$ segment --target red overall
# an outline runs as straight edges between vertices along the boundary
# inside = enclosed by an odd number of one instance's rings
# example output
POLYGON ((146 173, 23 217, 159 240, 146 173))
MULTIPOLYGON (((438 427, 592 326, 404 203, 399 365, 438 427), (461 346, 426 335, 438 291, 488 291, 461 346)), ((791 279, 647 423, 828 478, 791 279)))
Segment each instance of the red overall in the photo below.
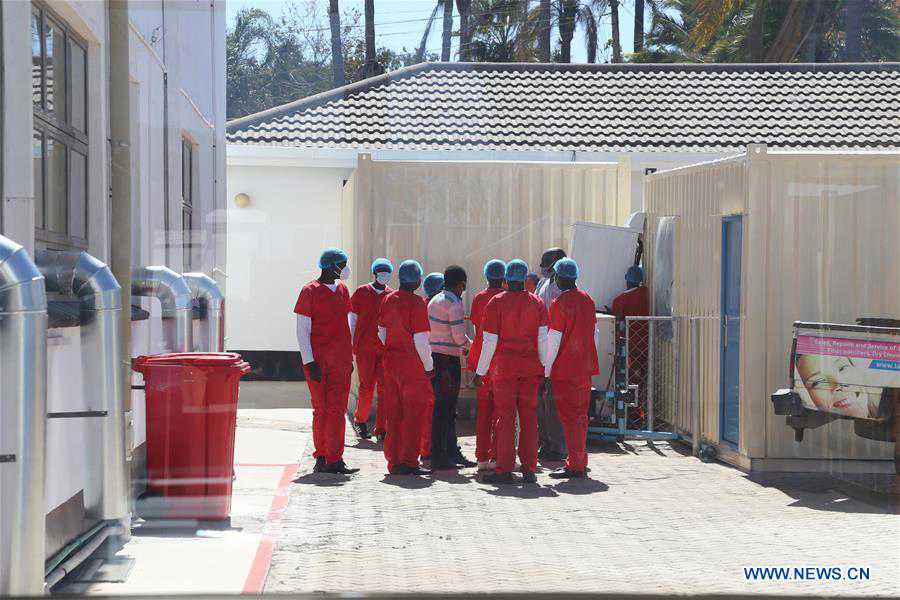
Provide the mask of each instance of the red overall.
MULTIPOLYGON (((489 371, 482 379, 481 385, 476 389, 476 460, 480 462, 492 461, 496 459, 494 405, 494 393, 489 371)), ((483 338, 483 321, 485 308, 490 300, 498 294, 503 292, 503 288, 488 288, 476 294, 472 301, 470 313, 470 320, 475 329, 475 337, 468 356, 467 368, 473 373, 476 369, 480 356, 483 338)))
POLYGON ((594 337, 596 326, 595 303, 587 293, 577 289, 572 289, 562 293, 552 304, 549 312, 550 330, 562 333, 559 350, 551 372, 552 390, 560 420, 563 426, 568 453, 565 467, 572 471, 583 472, 587 469, 586 441, 591 384, 591 377, 600 372, 594 337))
POLYGON ((537 467, 537 397, 544 370, 539 358, 538 347, 539 328, 548 325, 548 314, 542 300, 529 292, 509 291, 497 295, 487 303, 482 331, 498 335, 497 346, 490 367, 494 398, 497 473, 511 472, 514 467, 516 450, 515 443, 516 413, 519 418, 520 432, 518 453, 523 472, 535 472, 537 467))
POLYGON ((321 368, 322 378, 320 382, 313 381, 306 366, 304 369, 311 396, 313 411, 313 430, 314 454, 316 458, 322 457, 328 463, 334 463, 342 458, 344 447, 344 436, 352 363, 352 346, 349 326, 347 318, 350 310, 349 292, 342 282, 337 282, 334 292, 317 280, 303 287, 294 308, 295 313, 309 317, 311 321, 311 337, 310 342, 314 359, 321 368))
POLYGON ((385 418, 388 403, 386 385, 384 377, 383 360, 384 347, 377 335, 377 324, 380 307, 385 297, 393 291, 389 286, 379 293, 370 283, 358 288, 351 297, 351 310, 358 316, 356 324, 353 347, 359 381, 357 405, 353 419, 358 423, 366 422, 369 418, 373 399, 377 387, 379 407, 376 414, 375 435, 382 434, 385 430, 385 418))
POLYGON ((421 443, 423 412, 427 409, 428 397, 426 390, 428 383, 423 364, 415 348, 413 336, 430 330, 426 306, 420 297, 406 290, 399 290, 390 294, 384 301, 381 308, 378 325, 386 329, 384 364, 388 388, 392 399, 387 417, 387 435, 384 445, 384 453, 387 460, 389 472, 394 472, 401 464, 415 469, 419 464, 418 457, 421 443))
MULTIPOLYGON (((628 409, 628 427, 643 427, 644 413, 642 406, 647 393, 646 387, 647 383, 649 343, 649 321, 631 321, 628 331, 628 362, 629 384, 639 386, 639 392, 641 400, 639 407, 628 409)), ((646 316, 650 314, 648 288, 642 285, 626 291, 615 298, 611 307, 611 311, 620 322, 631 316, 646 316)))

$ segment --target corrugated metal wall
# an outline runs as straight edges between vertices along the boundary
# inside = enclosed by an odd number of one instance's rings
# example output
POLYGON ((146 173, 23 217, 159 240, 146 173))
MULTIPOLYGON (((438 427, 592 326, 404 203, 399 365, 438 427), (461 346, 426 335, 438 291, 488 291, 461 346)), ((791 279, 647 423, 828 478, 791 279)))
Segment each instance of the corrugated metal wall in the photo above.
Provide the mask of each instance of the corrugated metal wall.
POLYGON ((581 220, 620 225, 627 218, 630 205, 630 191, 618 165, 581 163, 573 164, 491 162, 418 162, 374 161, 367 155, 360 155, 358 168, 344 190, 344 245, 351 249, 354 285, 367 281, 370 263, 374 257, 385 256, 397 263, 407 258, 419 259, 426 271, 443 271, 449 264, 459 264, 469 272, 471 289, 480 289, 484 282, 481 274, 484 263, 491 258, 523 258, 538 273, 541 253, 552 245, 569 249, 573 222, 581 220))
MULTIPOLYGON (((707 317, 700 320, 699 377, 698 393, 703 399, 701 417, 703 439, 718 443, 719 421, 718 399, 719 395, 719 333, 721 246, 721 215, 743 213, 746 209, 746 162, 742 159, 730 159, 658 173, 647 178, 644 190, 644 207, 647 213, 644 259, 648 282, 653 276, 654 241, 659 221, 664 216, 677 216, 675 270, 675 283, 673 291, 673 314, 680 316, 707 317)), ((677 378, 672 374, 665 376, 670 380, 678 380, 680 389, 677 395, 680 403, 678 428, 691 432, 691 334, 689 322, 681 322, 679 344, 681 349, 680 372, 677 378)))
MULTIPOLYGON (((769 393, 787 385, 787 364, 793 320, 852 322, 859 316, 883 316, 900 318, 900 203, 897 190, 900 173, 899 155, 767 153, 764 147, 750 146, 749 156, 655 174, 647 178, 644 197, 649 219, 648 232, 654 232, 659 216, 679 216, 676 250, 675 313, 682 316, 702 316, 699 355, 704 437, 717 442, 719 417, 719 333, 721 246, 721 217, 728 214, 744 214, 741 386, 741 453, 752 458, 780 459, 801 458, 850 458, 883 459, 891 457, 890 445, 857 437, 850 422, 835 423, 807 432, 803 444, 793 442, 793 432, 771 409, 769 393)), ((681 362, 681 401, 687 404, 690 392, 690 358, 681 362)), ((688 353, 690 335, 684 335, 681 348, 688 353)), ((652 262, 652 234, 645 255, 652 262)), ((680 425, 690 430, 689 421, 680 425)))

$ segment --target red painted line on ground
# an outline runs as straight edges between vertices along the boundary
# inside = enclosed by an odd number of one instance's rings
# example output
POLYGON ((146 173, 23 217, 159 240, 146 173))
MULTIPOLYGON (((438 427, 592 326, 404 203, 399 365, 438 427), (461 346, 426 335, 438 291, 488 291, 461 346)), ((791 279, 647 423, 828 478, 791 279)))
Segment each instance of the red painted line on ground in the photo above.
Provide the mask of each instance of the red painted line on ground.
POLYGON ((265 523, 261 540, 243 589, 243 594, 261 594, 264 590, 267 577, 271 565, 275 544, 281 527, 281 523, 289 498, 289 488, 296 473, 297 465, 236 465, 240 466, 278 466, 283 467, 283 472, 271 504, 265 523))

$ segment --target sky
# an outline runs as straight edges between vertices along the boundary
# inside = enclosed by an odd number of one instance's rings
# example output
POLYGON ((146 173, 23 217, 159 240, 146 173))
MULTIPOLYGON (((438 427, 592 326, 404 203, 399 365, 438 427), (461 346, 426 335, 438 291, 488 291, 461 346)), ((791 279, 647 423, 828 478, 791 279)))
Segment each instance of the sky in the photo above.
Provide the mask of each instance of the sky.
MULTIPOLYGON (((437 0, 374 0, 375 16, 376 46, 401 51, 404 47, 412 52, 418 47, 427 22, 437 0)), ((245 7, 256 7, 264 10, 273 16, 280 16, 287 6, 292 3, 302 4, 305 0, 228 0, 226 4, 227 22, 230 29, 238 11, 245 7)), ((620 34, 623 53, 631 52, 633 35, 633 2, 626 0, 620 4, 620 34)), ((609 17, 602 18, 600 34, 600 62, 609 62, 611 52, 602 48, 611 35, 609 17)), ((572 62, 586 62, 585 40, 582 33, 578 31, 572 45, 572 62)), ((432 28, 426 48, 430 52, 440 53, 441 39, 441 24, 439 16, 432 28)), ((363 11, 364 0, 340 0, 341 11, 363 11)), ((321 7, 322 27, 328 27, 327 16, 329 0, 315 0, 321 7)), ((458 30, 458 13, 454 10, 455 23, 454 30, 458 30)), ((457 43, 453 44, 453 56, 456 61, 457 43)), ((558 33, 554 31, 554 46, 558 41, 558 33)))

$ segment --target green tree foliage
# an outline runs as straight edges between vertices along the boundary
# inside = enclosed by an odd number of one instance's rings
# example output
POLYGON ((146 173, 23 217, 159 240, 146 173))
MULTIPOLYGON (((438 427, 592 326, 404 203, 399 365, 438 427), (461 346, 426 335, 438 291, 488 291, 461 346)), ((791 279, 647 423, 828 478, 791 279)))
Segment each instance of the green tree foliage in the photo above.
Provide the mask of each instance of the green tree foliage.
MULTIPOLYGON (((320 14, 323 3, 307 0, 303 3, 289 5, 284 14, 277 18, 258 8, 244 8, 237 14, 233 27, 228 30, 226 40, 227 118, 232 119, 258 112, 331 89, 333 76, 331 68, 332 50, 328 14, 320 14)), ((347 84, 363 79, 366 61, 364 29, 360 26, 361 16, 357 10, 341 15, 341 43, 347 84)), ((414 53, 403 50, 399 52, 380 46, 376 51, 377 70, 382 73, 418 62, 414 53)), ((423 60, 436 60, 436 54, 427 54, 423 60)))
POLYGON ((653 20, 642 51, 631 55, 631 62, 839 62, 849 60, 847 48, 858 48, 858 59, 865 62, 898 60, 898 8, 893 0, 647 0, 653 20), (851 26, 848 30, 847 13, 853 17, 851 26), (852 31, 853 40, 848 44, 847 31, 852 31))

